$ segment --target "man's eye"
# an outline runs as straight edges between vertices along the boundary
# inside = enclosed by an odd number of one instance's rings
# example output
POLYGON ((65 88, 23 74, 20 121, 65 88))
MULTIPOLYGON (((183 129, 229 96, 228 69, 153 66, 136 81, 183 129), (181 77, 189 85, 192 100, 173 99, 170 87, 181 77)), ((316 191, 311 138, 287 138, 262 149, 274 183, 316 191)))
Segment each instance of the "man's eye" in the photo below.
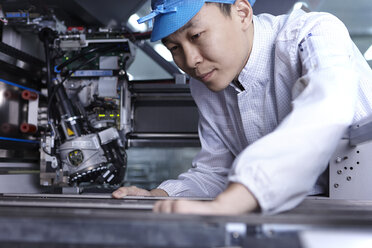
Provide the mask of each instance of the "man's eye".
POLYGON ((173 46, 168 49, 172 52, 173 52, 177 50, 178 48, 178 46, 173 46))
POLYGON ((191 36, 191 39, 194 40, 198 39, 200 37, 201 33, 197 33, 197 34, 191 36))

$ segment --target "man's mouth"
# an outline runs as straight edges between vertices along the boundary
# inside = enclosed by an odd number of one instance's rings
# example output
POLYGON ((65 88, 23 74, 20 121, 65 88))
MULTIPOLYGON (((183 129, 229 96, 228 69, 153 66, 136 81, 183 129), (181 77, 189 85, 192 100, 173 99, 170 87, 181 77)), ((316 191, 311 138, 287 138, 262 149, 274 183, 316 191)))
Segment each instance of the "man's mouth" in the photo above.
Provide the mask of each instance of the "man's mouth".
POLYGON ((205 82, 209 80, 212 76, 215 70, 214 68, 213 70, 212 70, 209 72, 202 74, 197 74, 197 77, 201 80, 205 82))

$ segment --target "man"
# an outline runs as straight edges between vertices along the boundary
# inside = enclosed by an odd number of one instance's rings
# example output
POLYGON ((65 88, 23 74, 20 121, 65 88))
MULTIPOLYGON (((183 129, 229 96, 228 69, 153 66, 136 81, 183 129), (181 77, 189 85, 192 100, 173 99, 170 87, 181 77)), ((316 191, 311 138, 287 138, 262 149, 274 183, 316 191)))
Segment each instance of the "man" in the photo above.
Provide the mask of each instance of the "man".
POLYGON ((175 63, 192 78, 190 82, 191 91, 200 112, 199 133, 202 149, 195 158, 191 169, 176 180, 168 180, 152 191, 148 191, 134 187, 122 187, 112 194, 117 198, 129 195, 165 196, 187 196, 216 197, 212 202, 184 201, 160 201, 155 204, 154 211, 165 212, 208 214, 239 214, 257 210, 266 213, 275 213, 293 208, 301 202, 307 194, 325 194, 327 185, 325 172, 329 160, 339 141, 352 123, 372 114, 372 71, 349 37, 348 31, 338 19, 327 13, 305 13, 301 9, 290 14, 276 17, 265 14, 254 17, 251 5, 255 1, 239 0, 152 0, 153 13, 140 21, 155 19, 151 41, 161 40, 172 53, 175 63))

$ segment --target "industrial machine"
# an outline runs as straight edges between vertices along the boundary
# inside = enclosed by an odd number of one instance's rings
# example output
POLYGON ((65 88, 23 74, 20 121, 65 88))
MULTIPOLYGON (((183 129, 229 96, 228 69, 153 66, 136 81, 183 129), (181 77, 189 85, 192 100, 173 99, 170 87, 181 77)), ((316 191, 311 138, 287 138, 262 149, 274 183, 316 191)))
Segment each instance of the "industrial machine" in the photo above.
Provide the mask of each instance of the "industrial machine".
POLYGON ((78 186, 85 183, 105 184, 120 184, 123 180, 126 167, 126 154, 124 148, 125 129, 128 119, 123 109, 130 104, 128 95, 128 78, 126 70, 134 58, 134 48, 130 41, 115 34, 109 33, 103 40, 104 32, 93 33, 88 35, 81 31, 73 31, 53 37, 52 30, 42 30, 46 49, 51 49, 46 54, 48 82, 48 93, 47 130, 42 136, 41 142, 40 173, 41 184, 45 186, 56 185, 63 185, 78 186), (50 55, 55 48, 60 54, 54 67, 50 55), (53 67, 56 75, 54 81, 51 77, 53 67))
POLYGON ((0 78, 5 100, 1 105, 3 115, 10 120, 3 119, 0 124, 2 132, 0 136, 4 152, 3 161, 15 160, 12 166, 4 165, 4 192, 45 192, 61 189, 63 193, 70 192, 80 193, 84 190, 98 188, 112 190, 123 184, 127 168, 127 157, 126 150, 131 147, 152 147, 156 146, 181 147, 199 146, 197 131, 198 116, 196 106, 191 97, 185 76, 163 59, 164 66, 176 79, 165 81, 130 81, 127 70, 134 61, 137 49, 144 51, 158 62, 161 62, 160 56, 142 40, 149 34, 134 34, 128 27, 104 28, 99 27, 67 26, 52 12, 43 12, 32 6, 27 10, 20 9, 21 3, 4 3, 2 22, 3 37, 2 50, 8 57, 17 60, 13 65, 11 60, 2 61, 7 65, 2 70, 10 75, 0 78), (9 178, 16 176, 14 171, 31 170, 35 172, 22 174, 32 178, 32 187, 5 187, 8 183, 15 181, 9 178), (14 153, 22 153, 29 149, 32 162, 25 167, 20 162, 28 156, 21 155, 18 160, 14 158, 14 153), (21 43, 18 48, 8 45, 15 41, 21 43), (12 119, 12 109, 21 113, 12 119), (28 66, 19 67, 19 61, 28 66), (35 186, 36 176, 40 182, 35 186), (39 52, 35 53, 35 47, 39 47, 39 52), (27 79, 19 75, 28 75, 27 79), (22 42, 27 42, 27 48, 22 42))
MULTIPOLYGON (((365 242, 371 241, 372 219, 371 168, 369 159, 372 146, 372 118, 366 119, 350 128, 329 162, 329 195, 308 198, 298 207, 288 212, 270 216, 253 213, 240 216, 211 216, 165 215, 150 212, 155 202, 165 198, 147 197, 128 197, 124 199, 112 199, 110 192, 126 183, 135 184, 150 189, 169 176, 169 171, 182 164, 190 165, 190 161, 177 154, 170 155, 165 150, 193 148, 192 155, 196 154, 200 146, 197 132, 198 110, 191 96, 186 76, 158 54, 148 42, 149 32, 135 33, 125 22, 148 1, 110 0, 105 1, 63 0, 20 1, 2 0, 0 6, 0 247, 11 247, 274 247, 318 247, 319 232, 335 239, 342 245, 344 238, 350 236, 365 242), (165 79, 132 79, 129 70, 136 63, 145 68, 142 57, 149 58, 170 77, 165 79), (155 166, 157 161, 164 165, 160 168, 155 166), (167 167, 166 161, 172 164, 172 168, 167 167), (102 2, 110 6, 102 8, 102 2)), ((277 6, 269 0, 269 5, 277 11, 280 7, 287 10, 295 1, 291 0, 278 2, 277 6)), ((198 200, 209 201, 205 198, 194 198, 198 200)), ((257 1, 258 9, 263 1, 257 1)))

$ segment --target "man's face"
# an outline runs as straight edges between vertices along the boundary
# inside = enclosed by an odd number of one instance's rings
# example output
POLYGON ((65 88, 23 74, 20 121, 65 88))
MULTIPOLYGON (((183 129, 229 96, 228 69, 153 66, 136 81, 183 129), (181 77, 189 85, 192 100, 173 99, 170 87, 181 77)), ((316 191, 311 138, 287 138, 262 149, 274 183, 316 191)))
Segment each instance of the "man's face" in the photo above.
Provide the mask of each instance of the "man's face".
POLYGON ((163 42, 167 48, 171 51, 175 63, 185 72, 191 76, 203 82, 211 91, 219 91, 225 89, 233 79, 237 77, 248 60, 251 45, 248 37, 242 26, 242 19, 232 5, 232 10, 231 17, 224 15, 216 4, 204 4, 199 13, 192 18, 187 24, 176 32, 165 38, 163 42))

